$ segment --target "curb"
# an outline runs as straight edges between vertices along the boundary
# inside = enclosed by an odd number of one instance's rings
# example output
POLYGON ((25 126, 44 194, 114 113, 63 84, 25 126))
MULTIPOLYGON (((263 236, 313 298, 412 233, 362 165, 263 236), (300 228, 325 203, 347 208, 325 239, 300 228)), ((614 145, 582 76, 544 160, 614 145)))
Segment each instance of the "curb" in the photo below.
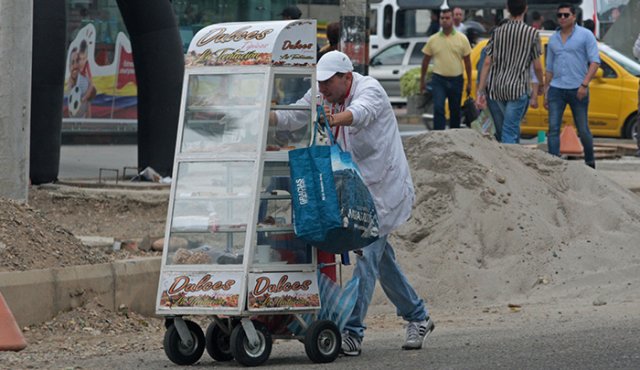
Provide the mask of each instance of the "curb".
POLYGON ((50 192, 55 197, 62 199, 71 198, 94 199, 124 199, 150 205, 167 204, 170 192, 168 186, 150 188, 148 187, 127 188, 121 187, 85 187, 69 185, 55 184, 41 184, 39 187, 50 192))
POLYGON ((48 321, 58 313, 76 308, 97 297, 105 307, 115 311, 121 304, 142 315, 151 316, 155 314, 155 303, 160 271, 161 257, 147 257, 127 260, 120 260, 103 264, 75 266, 37 270, 0 272, 0 291, 11 309, 19 326, 23 327, 48 321))

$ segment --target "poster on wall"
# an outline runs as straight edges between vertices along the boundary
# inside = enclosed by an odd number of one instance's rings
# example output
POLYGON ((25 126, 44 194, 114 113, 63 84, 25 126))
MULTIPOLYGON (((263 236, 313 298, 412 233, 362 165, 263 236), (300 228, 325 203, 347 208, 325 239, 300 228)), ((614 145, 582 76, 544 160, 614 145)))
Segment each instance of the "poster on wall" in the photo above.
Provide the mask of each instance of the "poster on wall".
POLYGON ((96 61, 96 49, 101 53, 105 53, 103 46, 96 44, 96 29, 91 23, 81 28, 69 46, 67 54, 63 108, 63 118, 80 120, 103 119, 137 119, 137 86, 130 41, 123 32, 117 34, 113 61, 106 65, 99 65, 96 61))

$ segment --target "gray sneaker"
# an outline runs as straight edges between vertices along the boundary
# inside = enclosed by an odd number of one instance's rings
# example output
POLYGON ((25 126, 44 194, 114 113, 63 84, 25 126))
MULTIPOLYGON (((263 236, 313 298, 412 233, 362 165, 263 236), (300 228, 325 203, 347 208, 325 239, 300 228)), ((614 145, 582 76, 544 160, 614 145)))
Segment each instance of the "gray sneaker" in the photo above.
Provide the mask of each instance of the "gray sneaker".
POLYGON ((426 320, 419 322, 410 322, 407 327, 406 338, 405 343, 402 348, 406 350, 412 350, 421 349, 425 340, 429 335, 435 328, 433 321, 427 316, 426 320))
POLYGON ((361 353, 361 345, 362 339, 351 333, 347 331, 345 331, 342 336, 341 353, 347 356, 359 356, 361 353))

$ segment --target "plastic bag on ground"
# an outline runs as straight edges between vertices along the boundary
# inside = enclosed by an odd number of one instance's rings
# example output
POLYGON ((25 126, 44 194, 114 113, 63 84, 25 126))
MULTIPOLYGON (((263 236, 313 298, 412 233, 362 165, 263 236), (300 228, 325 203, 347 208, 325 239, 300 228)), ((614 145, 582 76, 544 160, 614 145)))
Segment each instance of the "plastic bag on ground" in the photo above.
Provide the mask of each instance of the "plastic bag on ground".
POLYGON ((495 128, 494 123, 488 108, 482 110, 476 119, 472 122, 470 127, 485 136, 495 136, 495 128))

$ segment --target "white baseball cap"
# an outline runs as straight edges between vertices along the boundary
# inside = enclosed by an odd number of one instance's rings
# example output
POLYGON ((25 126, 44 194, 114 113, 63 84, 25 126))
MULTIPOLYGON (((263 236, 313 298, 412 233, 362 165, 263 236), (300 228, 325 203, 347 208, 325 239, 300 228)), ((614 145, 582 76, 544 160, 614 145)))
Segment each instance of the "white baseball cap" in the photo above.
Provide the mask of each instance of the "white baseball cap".
POLYGON ((331 78, 335 73, 345 73, 353 71, 353 66, 348 56, 342 52, 336 51, 331 51, 322 56, 318 62, 316 67, 317 71, 317 81, 325 81, 331 78))

